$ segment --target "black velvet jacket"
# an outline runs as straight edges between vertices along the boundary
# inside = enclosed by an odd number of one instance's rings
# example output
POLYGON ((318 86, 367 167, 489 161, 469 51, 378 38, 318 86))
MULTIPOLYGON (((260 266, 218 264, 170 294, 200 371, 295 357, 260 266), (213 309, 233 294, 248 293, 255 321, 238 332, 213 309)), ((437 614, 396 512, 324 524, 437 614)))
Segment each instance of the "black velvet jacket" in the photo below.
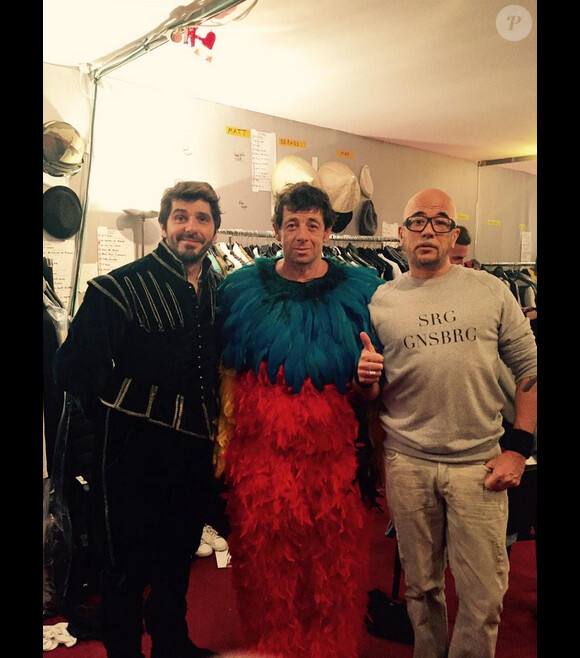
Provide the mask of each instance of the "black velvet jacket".
POLYGON ((85 410, 98 395, 102 403, 125 413, 201 438, 212 439, 218 404, 218 377, 219 349, 215 310, 216 286, 223 277, 214 270, 209 259, 205 258, 197 296, 192 284, 188 282, 183 265, 162 240, 152 253, 90 281, 83 301, 71 324, 66 340, 55 355, 54 366, 56 380, 64 389, 78 398, 85 410))

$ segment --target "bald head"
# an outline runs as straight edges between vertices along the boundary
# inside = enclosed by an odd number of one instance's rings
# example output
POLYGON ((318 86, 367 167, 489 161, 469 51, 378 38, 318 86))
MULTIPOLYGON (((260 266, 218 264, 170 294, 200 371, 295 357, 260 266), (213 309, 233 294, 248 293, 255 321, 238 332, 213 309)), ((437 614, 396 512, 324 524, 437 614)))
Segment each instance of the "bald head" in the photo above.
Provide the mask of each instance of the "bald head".
POLYGON ((408 258, 411 277, 424 279, 446 274, 451 267, 448 253, 455 243, 459 231, 456 227, 449 230, 447 219, 455 220, 456 212, 454 201, 448 194, 437 188, 428 188, 417 193, 406 204, 404 212, 404 223, 397 228, 403 249, 408 258), (432 222, 443 219, 442 226, 432 222), (421 229, 416 228, 417 223, 425 225, 421 229), (412 223, 407 224, 406 220, 412 223))
POLYGON ((407 202, 404 212, 404 219, 416 213, 421 212, 428 216, 433 216, 439 213, 444 213, 450 218, 455 219, 456 215, 456 210, 454 201, 450 196, 441 190, 436 188, 431 188, 422 190, 416 194, 407 202))

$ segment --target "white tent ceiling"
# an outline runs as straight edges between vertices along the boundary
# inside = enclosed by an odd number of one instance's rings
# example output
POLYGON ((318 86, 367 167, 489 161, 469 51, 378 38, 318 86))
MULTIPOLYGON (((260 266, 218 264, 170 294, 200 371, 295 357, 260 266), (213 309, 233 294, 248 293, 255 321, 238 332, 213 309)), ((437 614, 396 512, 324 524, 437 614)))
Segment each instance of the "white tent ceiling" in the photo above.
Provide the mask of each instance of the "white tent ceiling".
MULTIPOLYGON (((128 61, 106 75, 179 93, 185 90, 202 99, 279 117, 480 162, 535 156, 537 152, 537 0, 521 0, 521 5, 509 5, 503 0, 245 0, 239 3, 201 0, 179 7, 174 0, 44 0, 44 62, 69 66, 87 65, 94 70, 180 12, 210 6, 231 7, 229 16, 198 25, 198 37, 214 31, 216 41, 210 51, 199 39, 192 45, 167 39, 162 45, 128 61)), ((536 160, 510 162, 506 165, 536 174, 536 160)))

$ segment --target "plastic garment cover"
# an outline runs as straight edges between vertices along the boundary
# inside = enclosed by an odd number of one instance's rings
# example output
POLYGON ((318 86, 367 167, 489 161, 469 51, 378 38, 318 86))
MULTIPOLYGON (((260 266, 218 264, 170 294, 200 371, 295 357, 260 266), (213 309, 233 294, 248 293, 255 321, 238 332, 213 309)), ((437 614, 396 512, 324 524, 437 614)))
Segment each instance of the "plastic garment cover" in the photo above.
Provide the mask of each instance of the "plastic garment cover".
POLYGON ((64 480, 66 445, 72 400, 67 397, 57 434, 55 453, 51 475, 43 481, 43 617, 46 618, 62 612, 68 587, 73 550, 73 539, 70 515, 64 491, 64 480))
POLYGON ((49 467, 43 474, 43 533, 43 616, 48 617, 58 613, 61 608, 60 598, 66 590, 66 583, 70 566, 72 546, 72 537, 69 516, 63 493, 63 480, 65 451, 62 444, 66 439, 67 434, 66 430, 69 414, 61 394, 49 386, 53 351, 62 344, 68 330, 68 315, 60 300, 47 280, 43 277, 43 310, 47 319, 45 330, 50 339, 44 346, 46 353, 44 399, 45 415, 44 420, 49 422, 45 432, 45 450, 50 453, 49 467), (59 451, 55 449, 57 443, 61 444, 59 451), (53 454, 57 454, 58 458, 53 462, 53 454), (59 406, 61 408, 59 420, 59 406))
POLYGON ((100 566, 91 503, 90 487, 94 440, 94 423, 86 417, 79 403, 73 395, 66 394, 63 410, 57 433, 51 475, 45 480, 43 532, 43 618, 63 614, 69 621, 68 632, 76 638, 101 638, 100 602, 91 600, 91 595, 97 594, 100 566))

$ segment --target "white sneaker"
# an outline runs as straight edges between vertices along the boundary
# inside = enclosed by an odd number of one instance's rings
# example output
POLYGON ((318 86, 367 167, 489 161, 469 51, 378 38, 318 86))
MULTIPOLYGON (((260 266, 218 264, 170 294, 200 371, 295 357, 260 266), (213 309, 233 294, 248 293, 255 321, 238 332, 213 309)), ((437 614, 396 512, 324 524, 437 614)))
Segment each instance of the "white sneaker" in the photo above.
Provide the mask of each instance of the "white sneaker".
POLYGON ((195 554, 198 557, 208 557, 213 554, 213 550, 211 546, 206 543, 202 540, 200 543, 199 547, 195 554))
POLYGON ((206 524, 203 529, 201 541, 206 544, 214 550, 219 552, 224 551, 228 549, 228 544, 226 540, 218 534, 216 530, 211 526, 206 524))

